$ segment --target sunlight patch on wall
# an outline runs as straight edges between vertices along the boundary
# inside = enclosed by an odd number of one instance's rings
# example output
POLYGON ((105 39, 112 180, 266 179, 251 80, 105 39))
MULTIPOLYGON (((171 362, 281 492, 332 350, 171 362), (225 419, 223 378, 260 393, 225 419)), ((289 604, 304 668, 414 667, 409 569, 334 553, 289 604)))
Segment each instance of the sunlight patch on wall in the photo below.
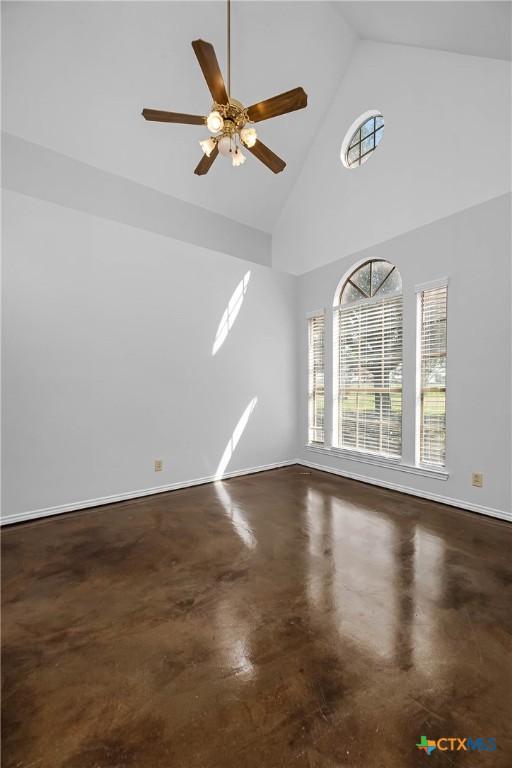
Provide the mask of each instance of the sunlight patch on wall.
POLYGON ((215 476, 215 480, 218 480, 222 478, 230 461, 238 443, 246 427, 250 417, 257 403, 258 398, 254 397, 247 406, 239 420, 225 449, 216 471, 215 476))
POLYGON ((212 356, 214 356, 222 346, 235 322, 237 316, 240 311, 247 289, 251 274, 250 269, 238 284, 233 293, 224 312, 218 327, 212 350, 212 356))

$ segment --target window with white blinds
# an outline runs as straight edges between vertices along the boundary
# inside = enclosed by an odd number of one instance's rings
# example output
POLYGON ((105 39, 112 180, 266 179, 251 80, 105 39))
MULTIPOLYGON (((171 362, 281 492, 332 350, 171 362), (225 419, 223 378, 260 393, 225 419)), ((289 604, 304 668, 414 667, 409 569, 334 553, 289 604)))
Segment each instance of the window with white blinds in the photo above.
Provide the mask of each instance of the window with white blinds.
POLYGON ((341 290, 339 307, 335 311, 334 320, 335 342, 335 389, 337 393, 334 423, 334 443, 336 447, 372 453, 383 456, 400 457, 402 445, 402 311, 401 280, 398 270, 386 261, 372 261, 363 265, 350 276, 341 290))
POLYGON ((323 314, 308 318, 308 442, 324 444, 324 371, 325 349, 325 318, 323 314))
POLYGON ((419 464, 445 467, 446 419, 446 403, 447 301, 447 286, 442 286, 429 290, 422 291, 419 296, 419 351, 418 402, 419 416, 418 453, 419 464))

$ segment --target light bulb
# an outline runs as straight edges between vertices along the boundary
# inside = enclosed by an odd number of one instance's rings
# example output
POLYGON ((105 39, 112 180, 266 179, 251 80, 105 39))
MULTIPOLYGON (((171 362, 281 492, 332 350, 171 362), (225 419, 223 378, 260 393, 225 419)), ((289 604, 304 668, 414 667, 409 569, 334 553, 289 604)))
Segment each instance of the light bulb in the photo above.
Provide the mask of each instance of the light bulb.
POLYGON ((209 158, 216 145, 216 143, 213 138, 210 137, 206 139, 199 142, 202 149, 205 155, 209 158))
POLYGON ((254 126, 247 123, 240 132, 240 137, 246 146, 249 148, 253 147, 255 145, 257 138, 257 134, 256 130, 254 126))
POLYGON ((218 141, 218 148, 220 153, 225 156, 229 156, 232 151, 232 141, 230 135, 223 135, 218 141))
POLYGON ((222 130, 224 123, 224 121, 221 115, 217 110, 212 110, 214 111, 210 112, 207 118, 207 127, 212 133, 216 133, 222 130))
POLYGON ((239 167, 237 166, 243 165, 246 159, 245 155, 241 152, 239 148, 238 147, 232 157, 232 163, 234 167, 239 167))

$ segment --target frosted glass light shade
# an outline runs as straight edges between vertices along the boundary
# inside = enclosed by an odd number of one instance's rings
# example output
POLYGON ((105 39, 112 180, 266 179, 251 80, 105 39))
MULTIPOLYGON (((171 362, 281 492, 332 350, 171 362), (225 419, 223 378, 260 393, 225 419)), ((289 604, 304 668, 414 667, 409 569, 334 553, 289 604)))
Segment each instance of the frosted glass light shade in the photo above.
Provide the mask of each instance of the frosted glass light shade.
POLYGON ((218 142, 218 148, 220 153, 225 156, 230 156, 232 149, 232 141, 230 136, 222 136, 218 142))
POLYGON ((215 147, 216 143, 210 136, 208 139, 203 140, 199 142, 202 149, 205 155, 209 157, 213 151, 215 147))
POLYGON ((257 134, 256 130, 253 125, 246 124, 240 133, 240 137, 245 145, 250 148, 254 146, 256 142, 257 138, 257 134))
POLYGON ((233 152, 232 159, 232 163, 234 167, 238 167, 244 163, 246 159, 245 155, 241 152, 239 148, 238 147, 234 153, 233 152))
POLYGON ((209 130, 213 133, 217 133, 222 130, 224 124, 224 120, 218 111, 214 110, 215 111, 210 112, 207 118, 207 126, 209 130))

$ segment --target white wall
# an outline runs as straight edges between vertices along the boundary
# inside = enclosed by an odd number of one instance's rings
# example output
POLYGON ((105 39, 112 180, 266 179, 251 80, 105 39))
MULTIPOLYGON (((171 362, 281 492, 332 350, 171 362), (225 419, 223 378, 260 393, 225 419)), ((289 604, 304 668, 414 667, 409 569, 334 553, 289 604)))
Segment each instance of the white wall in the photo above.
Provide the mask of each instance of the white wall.
POLYGON ((215 474, 238 421, 254 397, 258 399, 225 472, 292 459, 296 444, 296 371, 295 278, 259 265, 17 193, 4 192, 3 336, 3 515, 9 516, 177 482, 184 482, 215 474), (222 347, 212 356, 217 329, 234 290, 249 270, 250 277, 240 310, 222 347), (153 459, 163 459, 164 471, 155 475, 153 459))
MULTIPOLYGON (((374 481, 405 487, 419 493, 443 497, 466 506, 509 513, 511 453, 510 438, 510 196, 502 196, 296 278, 259 265, 13 192, 4 192, 3 351, 3 515, 14 515, 215 475, 242 414, 254 398, 258 399, 225 472, 299 459, 374 481), (447 481, 431 479, 315 453, 306 449, 306 313, 325 306, 328 320, 327 351, 331 348, 330 308, 339 278, 360 258, 385 258, 399 266, 404 284, 404 463, 414 463, 415 285, 444 276, 449 277, 447 481), (212 355, 219 325, 234 291, 250 270, 241 307, 222 346, 212 355), (472 470, 484 473, 484 487, 478 490, 470 485, 472 470), (154 474, 153 459, 164 459, 164 472, 154 474)), ((331 357, 327 354, 327 383, 331 382, 331 357)), ((327 396, 327 423, 331 424, 331 397, 327 396)))
POLYGON ((297 453, 300 459, 373 482, 400 486, 420 494, 443 498, 456 504, 508 516, 512 521, 510 480, 512 464, 511 441, 511 330, 510 326, 511 278, 511 196, 504 195, 310 272, 299 278, 300 374, 300 445, 297 453), (332 418, 332 307, 336 288, 343 275, 360 259, 386 259, 398 267, 402 275, 404 303, 403 394, 403 463, 414 464, 416 285, 444 277, 448 278, 447 439, 447 480, 431 479, 395 469, 388 469, 312 451, 305 446, 307 438, 307 354, 306 313, 326 308, 326 422, 326 442, 330 445, 332 418), (484 474, 484 487, 480 489, 470 485, 473 470, 484 474))
POLYGON ((271 235, 201 207, 91 166, 16 136, 2 132, 2 185, 7 189, 132 226, 144 229, 179 240, 270 266, 271 262, 271 235))
POLYGON ((229 472, 301 458, 340 471, 477 508, 509 514, 511 461, 510 430, 510 198, 503 195, 510 187, 510 65, 504 62, 401 46, 361 42, 275 230, 272 244, 274 269, 269 269, 269 237, 264 233, 13 136, 6 138, 4 164, 3 334, 3 515, 10 516, 214 476, 220 465, 229 472), (390 259, 402 272, 405 293, 403 461, 413 463, 414 430, 415 284, 449 276, 448 480, 442 481, 345 460, 305 450, 305 313, 331 305, 336 283, 353 262, 363 257, 390 259), (364 167, 348 172, 338 160, 342 137, 353 118, 370 107, 382 110, 387 124, 383 144, 364 167), (250 270, 250 277, 240 310, 222 347, 212 356, 217 330, 231 297, 250 270), (469 485, 472 470, 485 474, 482 490, 469 485), (234 431, 238 442, 230 461, 222 461, 234 431), (154 474, 153 459, 163 459, 164 472, 154 474), (245 429, 236 429, 242 414, 249 415, 245 429))
POLYGON ((278 268, 299 274, 507 192, 510 188, 510 127, 511 71, 509 62, 410 47, 362 41, 358 44, 347 72, 273 232, 273 264, 278 268), (344 168, 339 159, 341 143, 351 123, 367 109, 378 109, 384 114, 385 128, 382 144, 365 165, 352 171, 344 168))

